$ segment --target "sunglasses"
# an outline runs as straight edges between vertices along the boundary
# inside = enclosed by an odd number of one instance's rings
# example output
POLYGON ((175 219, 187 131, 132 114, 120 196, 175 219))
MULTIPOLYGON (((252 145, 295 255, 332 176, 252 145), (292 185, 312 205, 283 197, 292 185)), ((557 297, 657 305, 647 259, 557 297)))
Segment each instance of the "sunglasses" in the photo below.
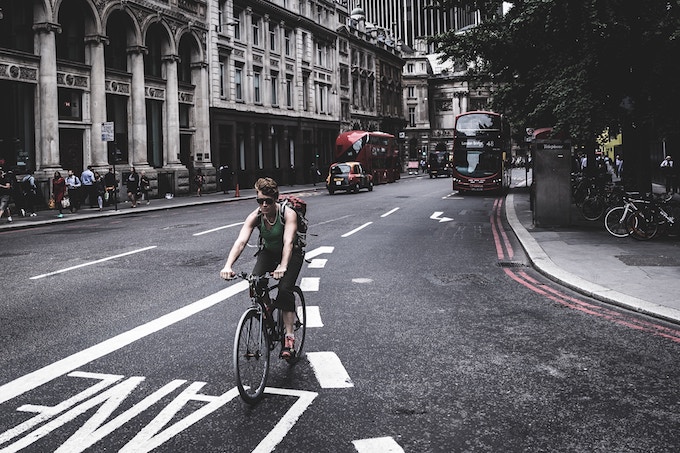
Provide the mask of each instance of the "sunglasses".
POLYGON ((275 200, 271 198, 256 198, 257 203, 260 205, 264 204, 265 202, 270 205, 276 202, 275 201, 275 200))

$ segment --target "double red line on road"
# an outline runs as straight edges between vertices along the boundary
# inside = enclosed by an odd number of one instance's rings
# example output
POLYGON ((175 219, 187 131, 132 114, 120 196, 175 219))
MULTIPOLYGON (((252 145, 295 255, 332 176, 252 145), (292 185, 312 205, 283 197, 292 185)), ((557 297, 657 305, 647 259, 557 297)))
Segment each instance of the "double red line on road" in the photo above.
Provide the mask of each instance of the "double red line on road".
MULTIPOLYGON (((504 271, 510 278, 534 292, 543 296, 568 308, 590 315, 599 317, 623 326, 629 328, 649 333, 653 335, 665 338, 680 344, 680 330, 653 322, 638 319, 627 314, 585 301, 568 295, 559 290, 538 281, 523 271, 516 271, 504 266, 504 271)), ((503 198, 497 198, 494 203, 493 210, 490 220, 494 240, 499 261, 513 258, 514 254, 513 248, 502 225, 502 219, 501 210, 503 202, 503 198)))

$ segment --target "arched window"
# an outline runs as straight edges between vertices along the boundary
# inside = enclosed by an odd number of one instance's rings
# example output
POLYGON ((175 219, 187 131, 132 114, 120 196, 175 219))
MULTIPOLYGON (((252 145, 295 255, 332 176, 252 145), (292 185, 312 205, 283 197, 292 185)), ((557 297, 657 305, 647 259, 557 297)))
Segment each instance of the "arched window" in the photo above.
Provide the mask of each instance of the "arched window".
POLYGON ((83 13, 86 9, 82 2, 76 1, 64 2, 60 9, 59 14, 59 21, 62 31, 56 35, 56 44, 57 58, 84 63, 85 61, 85 20, 83 13))

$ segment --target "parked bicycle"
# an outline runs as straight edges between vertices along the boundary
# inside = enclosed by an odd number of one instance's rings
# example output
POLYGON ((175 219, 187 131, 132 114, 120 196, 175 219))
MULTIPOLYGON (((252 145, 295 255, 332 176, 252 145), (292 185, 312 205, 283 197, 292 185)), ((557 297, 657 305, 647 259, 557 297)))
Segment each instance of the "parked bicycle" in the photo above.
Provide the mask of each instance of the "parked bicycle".
MULTIPOLYGON (((233 360, 237 387, 240 395, 246 403, 255 404, 262 398, 265 389, 270 367, 270 352, 279 349, 279 354, 284 345, 285 333, 282 310, 275 308, 275 303, 270 293, 278 287, 278 282, 270 287, 269 282, 271 274, 260 276, 242 273, 236 275, 248 281, 252 306, 244 312, 238 324, 234 343, 233 360)), ((293 291, 295 298, 295 311, 296 317, 294 325, 295 335, 295 342, 291 356, 285 360, 292 365, 300 361, 305 340, 306 326, 306 308, 303 294, 299 286, 294 286, 293 291)))
POLYGON ((677 204, 671 202, 671 198, 666 195, 655 195, 642 208, 632 214, 633 218, 631 222, 632 232, 632 236, 639 240, 649 240, 661 235, 668 233, 677 235, 680 228, 680 210, 677 204))
POLYGON ((587 189, 585 198, 581 201, 580 205, 581 213, 586 220, 597 221, 606 213, 609 208, 622 204, 623 196, 625 192, 622 185, 617 183, 608 183, 603 186, 593 185, 587 189))
POLYGON ((634 198, 634 193, 627 193, 623 197, 623 205, 611 208, 606 214, 604 218, 604 223, 605 227, 609 233, 616 237, 627 237, 631 235, 635 226, 637 219, 632 215, 640 209, 637 204, 643 204, 648 201, 640 197, 634 198))

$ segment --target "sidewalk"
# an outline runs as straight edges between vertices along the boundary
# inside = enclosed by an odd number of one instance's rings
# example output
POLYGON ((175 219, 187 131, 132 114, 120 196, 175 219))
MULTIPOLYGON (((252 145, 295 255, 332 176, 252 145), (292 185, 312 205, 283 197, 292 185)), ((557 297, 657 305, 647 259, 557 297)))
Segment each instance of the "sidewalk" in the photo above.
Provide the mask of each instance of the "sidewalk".
MULTIPOLYGON (((575 208, 572 214, 572 226, 555 228, 535 228, 529 202, 529 190, 525 187, 512 188, 506 199, 506 217, 535 269, 551 279, 576 291, 602 301, 675 323, 680 323, 680 239, 666 237, 645 241, 639 241, 632 238, 617 238, 610 235, 604 227, 602 221, 589 222, 579 220, 580 213, 575 208)), ((656 186, 655 191, 663 191, 656 186)))
MULTIPOLYGON (((227 195, 220 192, 204 194, 200 197, 193 195, 180 196, 169 199, 164 198, 152 199, 149 205, 140 201, 134 209, 129 202, 119 202, 116 210, 113 205, 106 207, 101 211, 97 208, 89 208, 89 204, 83 204, 80 210, 73 214, 67 209, 63 210, 64 218, 57 218, 58 210, 50 210, 46 209, 38 211, 35 217, 23 217, 13 212, 13 222, 9 224, 4 216, 0 220, 0 232, 8 230, 32 228, 44 225, 78 221, 96 218, 104 218, 146 212, 207 204, 235 202, 246 199, 254 199, 256 195, 254 188, 240 190, 240 196, 236 198, 234 190, 230 190, 227 195)), ((325 186, 322 182, 316 185, 310 184, 290 186, 279 186, 281 194, 302 192, 307 191, 325 190, 325 186)))

